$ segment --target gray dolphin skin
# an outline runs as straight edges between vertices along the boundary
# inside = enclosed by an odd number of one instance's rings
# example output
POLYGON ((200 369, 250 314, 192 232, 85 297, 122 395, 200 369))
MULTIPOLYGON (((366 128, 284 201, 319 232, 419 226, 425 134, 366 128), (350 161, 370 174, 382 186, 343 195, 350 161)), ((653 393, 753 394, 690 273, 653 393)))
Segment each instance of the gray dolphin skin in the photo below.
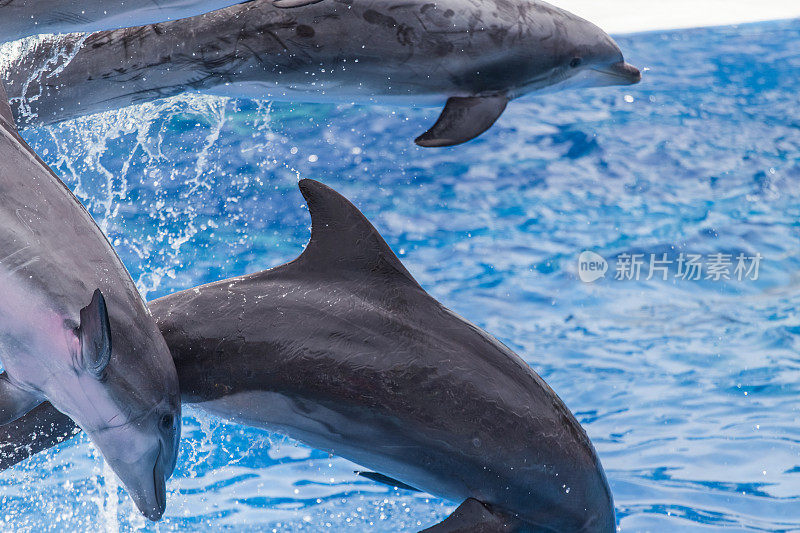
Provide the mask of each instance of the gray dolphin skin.
POLYGON ((0 5, 0 42, 11 41, 38 34, 55 33, 90 32, 142 25, 179 19, 193 16, 235 4, 244 0, 1 0, 0 5))
POLYGON ((625 62, 619 47, 605 32, 589 22, 539 0, 372 0, 322 0, 314 4, 277 7, 269 0, 256 0, 203 15, 173 22, 84 35, 74 35, 45 39, 16 57, 3 73, 21 127, 50 123, 193 91, 236 97, 302 102, 391 103, 420 106, 445 106, 435 125, 415 140, 418 145, 428 147, 451 146, 471 140, 486 131, 499 118, 509 101, 525 94, 569 88, 635 84, 642 78, 638 70, 625 62), (30 72, 40 73, 32 80, 27 76, 30 72))
MULTIPOLYGON (((298 259, 281 267, 180 292, 149 303, 169 346, 178 370, 182 400, 220 417, 287 435, 311 446, 346 458, 370 470, 364 477, 398 487, 418 489, 462 504, 447 520, 426 530, 434 533, 486 531, 614 532, 614 506, 605 474, 589 438, 562 401, 524 361, 496 339, 439 304, 418 285, 368 220, 346 199, 317 181, 301 180, 300 185, 312 217, 311 241, 298 259)), ((4 468, 75 434, 71 421, 44 405, 30 415, 0 429, 0 467, 4 468)))
POLYGON ((0 421, 8 424, 46 400, 74 420, 90 437, 122 481, 144 515, 156 521, 165 510, 165 483, 175 467, 180 431, 180 401, 177 375, 168 347, 123 264, 84 207, 17 134, 0 85, 0 293, 0 358, 5 371, 0 376, 0 421))

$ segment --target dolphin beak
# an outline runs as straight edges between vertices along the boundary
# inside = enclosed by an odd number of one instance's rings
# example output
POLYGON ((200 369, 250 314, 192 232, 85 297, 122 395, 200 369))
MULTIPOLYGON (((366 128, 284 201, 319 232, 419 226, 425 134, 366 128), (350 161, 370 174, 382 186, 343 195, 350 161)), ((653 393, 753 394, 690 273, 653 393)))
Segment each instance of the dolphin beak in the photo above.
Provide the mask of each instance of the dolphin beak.
POLYGON ((145 517, 152 521, 159 521, 166 510, 166 472, 164 462, 165 456, 162 443, 149 458, 145 456, 134 463, 123 463, 111 464, 113 468, 123 482, 136 506, 145 517), (148 464, 153 466, 150 468, 143 468, 148 464))
POLYGON ((159 521, 166 509, 166 478, 162 464, 163 450, 163 445, 159 450, 159 454, 154 465, 153 472, 154 500, 150 506, 146 509, 139 508, 147 517, 150 521, 159 521))
POLYGON ((596 71, 606 75, 611 76, 615 79, 617 85, 630 85, 638 83, 642 78, 641 72, 635 67, 623 61, 619 61, 604 68, 595 68, 596 71))
POLYGON ((143 507, 139 507, 140 511, 151 521, 156 522, 160 520, 164 513, 166 508, 166 494, 165 481, 163 477, 159 479, 156 473, 154 471, 154 479, 155 485, 154 489, 155 495, 155 503, 143 507))

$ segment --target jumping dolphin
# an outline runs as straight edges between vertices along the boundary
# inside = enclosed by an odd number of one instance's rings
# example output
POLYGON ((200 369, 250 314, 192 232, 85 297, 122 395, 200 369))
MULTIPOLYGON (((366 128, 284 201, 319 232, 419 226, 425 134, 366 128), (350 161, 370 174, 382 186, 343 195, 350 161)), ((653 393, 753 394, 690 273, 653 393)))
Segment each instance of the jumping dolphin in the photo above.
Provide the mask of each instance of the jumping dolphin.
POLYGON ((18 135, 12 124, 11 112, 0 85, 0 358, 5 371, 0 376, 0 423, 12 422, 46 400, 74 420, 90 437, 128 489, 142 513, 156 521, 165 509, 165 482, 175 467, 180 431, 180 401, 177 375, 168 347, 123 264, 84 207, 18 135))
MULTIPOLYGON (((396 486, 414 488, 463 504, 448 520, 425 531, 438 533, 461 531, 506 531, 613 532, 616 525, 612 497, 601 464, 585 432, 561 400, 527 364, 503 344, 438 303, 420 287, 371 224, 349 201, 321 183, 305 179, 299 183, 312 217, 311 241, 298 259, 267 271, 187 290, 149 303, 176 362, 183 400, 220 417, 285 434, 316 448, 340 455, 371 470, 365 477, 396 486)), ((71 422, 44 407, 27 418, 0 429, 0 466, 5 467, 75 434, 71 422)))
POLYGON ((0 4, 0 42, 11 41, 38 34, 53 33, 90 32, 168 21, 197 15, 235 4, 245 0, 33 0, 2 0, 0 4))
POLYGON ((461 144, 482 134, 499 118, 509 101, 525 94, 566 88, 635 84, 642 78, 638 70, 625 62, 619 47, 607 34, 589 22, 539 0, 430 0, 391 1, 323 0, 308 6, 301 0, 287 0, 298 6, 277 8, 270 0, 256 0, 200 16, 174 22, 97 33, 89 36, 72 35, 44 40, 17 57, 3 73, 21 126, 54 122, 191 91, 238 97, 311 102, 391 103, 445 107, 439 120, 415 142, 425 148, 461 144), (27 72, 41 73, 28 80, 27 72))

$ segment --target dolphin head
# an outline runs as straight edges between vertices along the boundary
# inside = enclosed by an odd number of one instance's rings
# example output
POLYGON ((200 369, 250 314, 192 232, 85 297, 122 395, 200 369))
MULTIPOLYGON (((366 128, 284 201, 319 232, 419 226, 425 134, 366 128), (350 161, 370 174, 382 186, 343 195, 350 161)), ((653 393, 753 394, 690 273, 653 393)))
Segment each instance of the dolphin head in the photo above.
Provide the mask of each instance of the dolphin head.
POLYGON ((50 381, 47 396, 55 407, 72 418, 91 439, 128 491, 140 511, 148 518, 155 521, 162 517, 166 504, 166 482, 175 468, 180 436, 181 409, 177 373, 168 348, 153 319, 137 295, 125 305, 110 304, 108 310, 100 292, 96 291, 92 303, 81 311, 79 325, 70 336, 72 356, 71 371, 50 381))
POLYGON ((528 29, 519 41, 525 47, 526 67, 522 71, 525 78, 515 96, 534 91, 551 91, 570 88, 637 84, 642 78, 639 70, 626 62, 619 47, 607 33, 592 23, 566 11, 542 2, 533 2, 538 24, 528 29))
POLYGON ((160 519, 166 509, 166 481, 175 469, 180 431, 180 419, 176 412, 176 407, 166 402, 162 402, 138 418, 130 420, 119 426, 110 424, 105 427, 93 428, 87 432, 108 463, 120 479, 138 508, 149 519, 155 521, 160 519))
POLYGON ((592 23, 576 17, 576 21, 565 29, 565 44, 554 72, 554 79, 558 88, 577 87, 595 87, 637 84, 642 78, 639 70, 626 62, 620 49, 610 36, 592 23))

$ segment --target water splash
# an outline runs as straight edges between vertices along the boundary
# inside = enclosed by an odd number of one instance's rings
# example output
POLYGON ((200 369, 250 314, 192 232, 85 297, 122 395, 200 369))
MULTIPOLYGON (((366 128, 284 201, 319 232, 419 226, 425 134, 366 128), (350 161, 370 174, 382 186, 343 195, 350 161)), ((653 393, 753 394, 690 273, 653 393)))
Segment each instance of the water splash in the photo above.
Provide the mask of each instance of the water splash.
MULTIPOLYGON (((31 103, 43 97, 44 84, 40 83, 46 75, 58 75, 74 58, 90 34, 69 34, 65 37, 60 35, 45 34, 27 38, 12 42, 0 44, 0 72, 7 72, 16 59, 25 55, 39 56, 46 51, 46 55, 36 65, 22 81, 21 96, 9 99, 11 103, 19 102, 17 119, 26 122, 36 120, 37 114, 32 110, 31 103), (38 88, 32 91, 31 87, 38 88)), ((5 85, 9 84, 9 80, 4 80, 5 85)))
POLYGON ((23 132, 33 146, 85 204, 131 270, 140 292, 146 296, 158 290, 164 278, 174 278, 175 272, 192 254, 186 251, 208 244, 219 233, 232 231, 228 246, 246 249, 250 236, 238 223, 250 213, 244 206, 266 194, 261 189, 270 170, 282 166, 274 156, 283 139, 270 129, 269 105, 257 104, 231 122, 226 118, 228 113, 240 111, 239 104, 226 98, 186 94, 164 100, 83 118, 53 126, 23 132), (247 128, 250 140, 237 156, 226 148, 231 128, 241 131, 247 128), (230 175, 233 162, 254 167, 259 171, 251 175, 230 175), (208 207, 219 204, 221 198, 227 217, 218 217, 208 207), (229 135, 221 140, 224 131, 229 135))

